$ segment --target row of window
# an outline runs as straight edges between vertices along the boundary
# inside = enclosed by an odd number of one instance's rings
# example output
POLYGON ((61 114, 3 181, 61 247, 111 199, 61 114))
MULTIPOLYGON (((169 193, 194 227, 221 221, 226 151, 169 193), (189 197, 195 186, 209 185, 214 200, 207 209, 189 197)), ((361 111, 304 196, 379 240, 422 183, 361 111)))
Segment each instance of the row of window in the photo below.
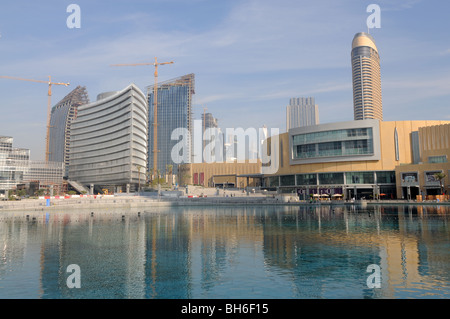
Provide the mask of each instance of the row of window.
POLYGON ((340 156, 363 155, 368 155, 373 154, 373 144, 372 140, 366 139, 368 140, 356 140, 333 142, 329 142, 314 144, 298 145, 294 146, 294 150, 293 154, 294 158, 299 159, 321 157, 340 156))
POLYGON ((353 129, 349 129, 335 130, 316 132, 312 133, 300 134, 293 136, 293 144, 296 145, 310 144, 315 143, 333 141, 338 141, 347 140, 352 137, 363 137, 372 138, 372 128, 355 128, 353 129))
POLYGON ((394 171, 383 171, 375 172, 350 172, 328 173, 317 173, 276 176, 270 176, 265 179, 266 187, 283 186, 292 186, 296 185, 300 186, 329 185, 356 184, 375 184, 375 180, 377 184, 394 184, 396 183, 394 171))

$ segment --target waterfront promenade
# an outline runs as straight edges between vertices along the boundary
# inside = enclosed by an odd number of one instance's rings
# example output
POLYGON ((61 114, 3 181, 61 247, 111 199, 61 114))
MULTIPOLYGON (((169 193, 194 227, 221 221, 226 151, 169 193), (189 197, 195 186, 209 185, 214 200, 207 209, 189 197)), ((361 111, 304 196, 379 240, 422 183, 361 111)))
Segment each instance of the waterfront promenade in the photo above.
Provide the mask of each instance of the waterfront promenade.
POLYGON ((14 201, 0 201, 0 213, 3 211, 64 211, 84 209, 133 208, 168 207, 175 206, 221 206, 274 205, 305 206, 303 205, 356 205, 360 206, 373 205, 450 205, 450 202, 427 201, 421 202, 417 202, 413 200, 378 200, 354 201, 332 200, 325 200, 312 202, 308 201, 300 201, 294 196, 278 194, 269 195, 258 193, 244 193, 241 191, 227 191, 226 194, 212 194, 206 195, 202 193, 200 195, 164 196, 135 195, 131 194, 127 195, 112 195, 80 196, 42 197, 38 199, 25 199, 14 201))

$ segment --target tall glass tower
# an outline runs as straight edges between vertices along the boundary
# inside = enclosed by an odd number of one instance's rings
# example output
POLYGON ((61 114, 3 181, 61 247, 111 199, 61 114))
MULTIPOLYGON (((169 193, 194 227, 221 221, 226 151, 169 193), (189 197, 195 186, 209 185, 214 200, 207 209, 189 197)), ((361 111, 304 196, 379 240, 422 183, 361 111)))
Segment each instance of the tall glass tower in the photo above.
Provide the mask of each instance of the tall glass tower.
POLYGON ((352 66, 353 91, 354 109, 354 120, 375 119, 383 120, 382 105, 381 78, 380 71, 380 58, 373 37, 366 33, 362 32, 355 35, 352 44, 351 58, 352 66))
MULTIPOLYGON (((170 171, 168 165, 172 165, 172 170, 173 174, 177 174, 178 170, 178 165, 172 159, 171 153, 173 148, 179 141, 171 139, 172 132, 176 129, 181 128, 187 129, 192 137, 193 132, 192 109, 192 99, 195 92, 195 78, 194 74, 189 74, 174 79, 159 83, 157 90, 157 118, 157 144, 158 152, 156 169, 159 170, 160 174, 164 175, 170 171)), ((154 109, 154 95, 153 86, 148 86, 148 93, 149 115, 148 166, 149 170, 154 169, 153 164, 153 147, 154 141, 153 137, 154 109)), ((188 153, 187 157, 191 160, 192 154, 192 144, 190 139, 187 151, 188 153)))

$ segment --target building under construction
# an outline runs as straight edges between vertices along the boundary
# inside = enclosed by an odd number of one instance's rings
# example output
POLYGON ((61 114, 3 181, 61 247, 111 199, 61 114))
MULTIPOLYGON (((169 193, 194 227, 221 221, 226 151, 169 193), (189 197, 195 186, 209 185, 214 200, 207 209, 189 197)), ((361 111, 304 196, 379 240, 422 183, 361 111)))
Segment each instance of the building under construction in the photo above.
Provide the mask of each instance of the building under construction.
POLYGON ((53 107, 51 112, 50 127, 49 150, 49 161, 54 162, 60 162, 64 163, 65 169, 65 176, 67 176, 69 167, 70 146, 71 132, 71 126, 73 121, 77 116, 78 107, 82 105, 89 104, 88 94, 86 88, 81 86, 78 86, 53 107))
MULTIPOLYGON (((154 167, 153 159, 154 149, 154 140, 153 127, 155 122, 154 115, 154 86, 147 87, 148 93, 149 115, 149 149, 148 164, 149 170, 155 169, 159 171, 160 175, 164 176, 172 171, 173 175, 177 173, 178 166, 172 159, 171 154, 173 147, 180 141, 171 139, 172 132, 176 129, 183 128, 188 130, 191 137, 193 133, 193 123, 192 102, 195 91, 195 78, 194 74, 189 74, 177 78, 159 83, 157 89, 157 149, 158 153, 157 160, 157 167, 154 167)), ((193 149, 191 140, 187 140, 188 146, 186 152, 188 153, 185 157, 191 161, 193 149)))

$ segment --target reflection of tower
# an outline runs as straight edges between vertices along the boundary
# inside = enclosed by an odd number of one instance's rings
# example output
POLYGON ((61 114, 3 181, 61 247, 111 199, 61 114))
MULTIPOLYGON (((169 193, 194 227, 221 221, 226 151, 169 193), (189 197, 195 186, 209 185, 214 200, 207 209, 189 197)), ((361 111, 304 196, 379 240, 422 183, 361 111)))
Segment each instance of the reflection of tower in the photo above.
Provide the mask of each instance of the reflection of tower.
POLYGON ((162 214, 158 216, 153 216, 146 220, 146 245, 145 262, 146 274, 145 281, 146 294, 145 298, 149 299, 162 298, 185 299, 190 298, 190 289, 191 281, 189 247, 189 235, 188 223, 182 215, 175 218, 168 218, 167 215, 162 214))
MULTIPOLYGON (((395 292, 398 287, 413 288, 416 284, 423 281, 419 272, 419 267, 421 264, 421 259, 425 258, 426 254, 419 256, 419 244, 416 238, 408 235, 406 231, 409 227, 410 220, 404 216, 407 214, 412 216, 412 211, 408 212, 399 210, 398 215, 398 224, 399 234, 394 234, 390 236, 385 236, 380 246, 381 268, 381 285, 383 289, 383 297, 392 298, 396 297, 395 292)), ((411 207, 405 207, 404 210, 411 210, 411 207)))
POLYGON ((380 71, 380 58, 373 37, 366 33, 362 32, 356 34, 353 40, 352 45, 351 57, 353 86, 354 114, 354 120, 375 119, 383 120, 382 107, 381 78, 380 71))

